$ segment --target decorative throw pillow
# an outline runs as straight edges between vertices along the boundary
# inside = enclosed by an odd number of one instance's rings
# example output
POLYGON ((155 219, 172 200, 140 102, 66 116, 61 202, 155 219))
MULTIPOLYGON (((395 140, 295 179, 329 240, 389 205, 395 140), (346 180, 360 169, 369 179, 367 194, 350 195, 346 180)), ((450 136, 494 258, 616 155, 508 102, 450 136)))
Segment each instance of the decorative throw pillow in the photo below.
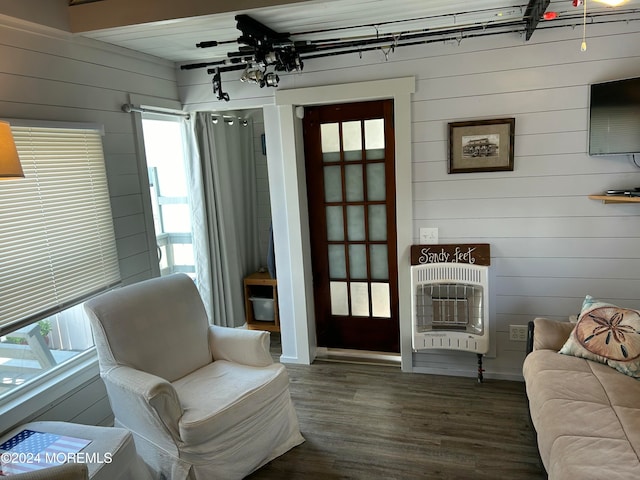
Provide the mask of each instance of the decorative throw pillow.
POLYGON ((583 303, 582 309, 576 325, 567 341, 560 351, 561 354, 571 355, 599 362, 610 366, 629 376, 640 379, 640 311, 623 308, 607 303, 601 302, 587 295, 583 303))

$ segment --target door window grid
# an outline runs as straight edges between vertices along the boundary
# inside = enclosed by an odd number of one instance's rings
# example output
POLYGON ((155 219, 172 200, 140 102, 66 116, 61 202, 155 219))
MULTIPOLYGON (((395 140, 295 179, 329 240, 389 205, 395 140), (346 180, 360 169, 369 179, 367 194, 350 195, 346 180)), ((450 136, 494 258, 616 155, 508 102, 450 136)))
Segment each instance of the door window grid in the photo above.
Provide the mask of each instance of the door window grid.
POLYGON ((333 315, 391 317, 389 284, 384 282, 388 277, 386 225, 386 193, 384 143, 384 118, 371 120, 327 123, 321 125, 321 143, 325 168, 325 206, 327 225, 327 240, 329 244, 329 264, 331 311, 333 315), (373 259, 371 254, 382 257, 373 259))

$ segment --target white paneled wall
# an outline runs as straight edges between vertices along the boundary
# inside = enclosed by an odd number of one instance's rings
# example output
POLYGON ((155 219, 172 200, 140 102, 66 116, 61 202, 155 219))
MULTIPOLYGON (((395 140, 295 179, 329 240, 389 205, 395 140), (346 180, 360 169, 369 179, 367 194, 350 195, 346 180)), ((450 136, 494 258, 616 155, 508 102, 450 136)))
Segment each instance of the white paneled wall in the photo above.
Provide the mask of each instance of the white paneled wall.
MULTIPOLYGON (((580 41, 574 32, 535 32, 532 44, 515 44, 505 40, 501 46, 429 59, 429 72, 419 73, 418 92, 414 99, 414 233, 422 226, 438 227, 441 242, 486 242, 491 243, 494 303, 492 307, 497 329, 497 356, 486 361, 487 373, 510 377, 519 374, 524 353, 522 344, 508 340, 509 324, 524 324, 537 315, 563 319, 578 312, 584 295, 590 294, 627 306, 640 306, 640 252, 637 247, 640 230, 640 208, 633 205, 609 206, 587 199, 587 195, 613 188, 640 186, 640 170, 625 157, 588 157, 587 152, 588 101, 589 83, 640 75, 640 53, 635 46, 640 39, 640 24, 632 22, 624 27, 590 27, 587 52, 579 52, 580 41), (515 167, 513 172, 447 175, 447 125, 448 121, 509 116, 516 118, 515 167)), ((414 354, 415 366, 426 371, 454 368, 464 370, 455 354, 436 355, 414 354)), ((471 368, 474 359, 464 359, 471 368)))
MULTIPOLYGON (((177 100, 174 64, 125 50, 113 48, 54 30, 0 16, 0 117, 70 122, 86 122, 103 125, 105 133, 103 140, 121 272, 124 283, 130 283, 150 277, 155 252, 149 252, 146 239, 145 216, 151 214, 143 210, 141 183, 147 171, 139 172, 132 116, 121 111, 121 105, 128 102, 129 94, 142 94, 162 99, 177 100)), ((108 423, 112 417, 103 383, 97 375, 89 383, 61 398, 51 398, 47 408, 37 413, 37 418, 75 421, 99 424, 108 423)))
POLYGON ((105 132, 103 142, 123 283, 130 283, 150 276, 150 264, 156 252, 149 253, 146 245, 144 221, 141 192, 141 178, 139 174, 132 115, 122 112, 121 105, 128 102, 129 94, 141 94, 162 99, 177 100, 174 66, 170 63, 77 37, 5 19, 0 26, 0 117, 71 122, 88 122, 103 125, 105 132))
MULTIPOLYGON (((587 152, 588 100, 590 83, 640 75, 640 22, 587 26, 587 52, 580 52, 581 29, 562 28, 536 31, 529 42, 514 34, 396 49, 385 62, 382 51, 307 61, 303 73, 281 75, 280 88, 293 88, 410 76, 417 78, 417 91, 412 100, 413 176, 413 232, 417 244, 419 227, 438 227, 441 243, 487 243, 491 244, 492 318, 497 330, 495 358, 485 359, 486 377, 520 378, 525 344, 508 340, 509 324, 523 324, 540 315, 561 319, 577 313, 586 293, 629 307, 640 307, 640 205, 604 205, 586 197, 610 188, 640 187, 640 170, 626 157, 588 157, 587 152), (515 171, 447 175, 447 122, 503 117, 516 117, 515 171)), ((475 376, 475 356, 456 352, 414 353, 414 371, 475 376)), ((179 72, 180 96, 188 108, 216 108, 217 102, 210 92, 210 77, 201 71, 179 72)), ((267 90, 240 83, 231 73, 222 79, 236 106, 274 103, 267 90)))

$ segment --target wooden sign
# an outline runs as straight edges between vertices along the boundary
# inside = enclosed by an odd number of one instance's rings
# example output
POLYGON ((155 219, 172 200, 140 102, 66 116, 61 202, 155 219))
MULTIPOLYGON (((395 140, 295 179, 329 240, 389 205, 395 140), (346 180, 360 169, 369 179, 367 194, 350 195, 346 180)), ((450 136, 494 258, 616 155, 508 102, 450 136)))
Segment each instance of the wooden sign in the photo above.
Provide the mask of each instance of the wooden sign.
POLYGON ((431 244, 429 245, 411 245, 411 264, 416 265, 434 263, 462 263, 490 266, 490 244, 431 244))

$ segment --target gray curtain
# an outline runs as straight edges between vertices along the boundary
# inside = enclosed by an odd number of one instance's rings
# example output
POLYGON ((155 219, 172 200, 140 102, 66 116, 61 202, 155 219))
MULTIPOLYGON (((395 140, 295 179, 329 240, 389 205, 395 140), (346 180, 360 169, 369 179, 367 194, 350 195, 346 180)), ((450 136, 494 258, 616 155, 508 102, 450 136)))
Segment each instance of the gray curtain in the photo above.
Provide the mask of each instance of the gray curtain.
POLYGON ((200 111, 191 118, 194 141, 189 172, 193 209, 192 214, 197 284, 212 323, 221 326, 238 327, 245 323, 243 280, 245 276, 256 271, 260 265, 257 219, 257 200, 252 123, 250 119, 228 118, 200 111))

